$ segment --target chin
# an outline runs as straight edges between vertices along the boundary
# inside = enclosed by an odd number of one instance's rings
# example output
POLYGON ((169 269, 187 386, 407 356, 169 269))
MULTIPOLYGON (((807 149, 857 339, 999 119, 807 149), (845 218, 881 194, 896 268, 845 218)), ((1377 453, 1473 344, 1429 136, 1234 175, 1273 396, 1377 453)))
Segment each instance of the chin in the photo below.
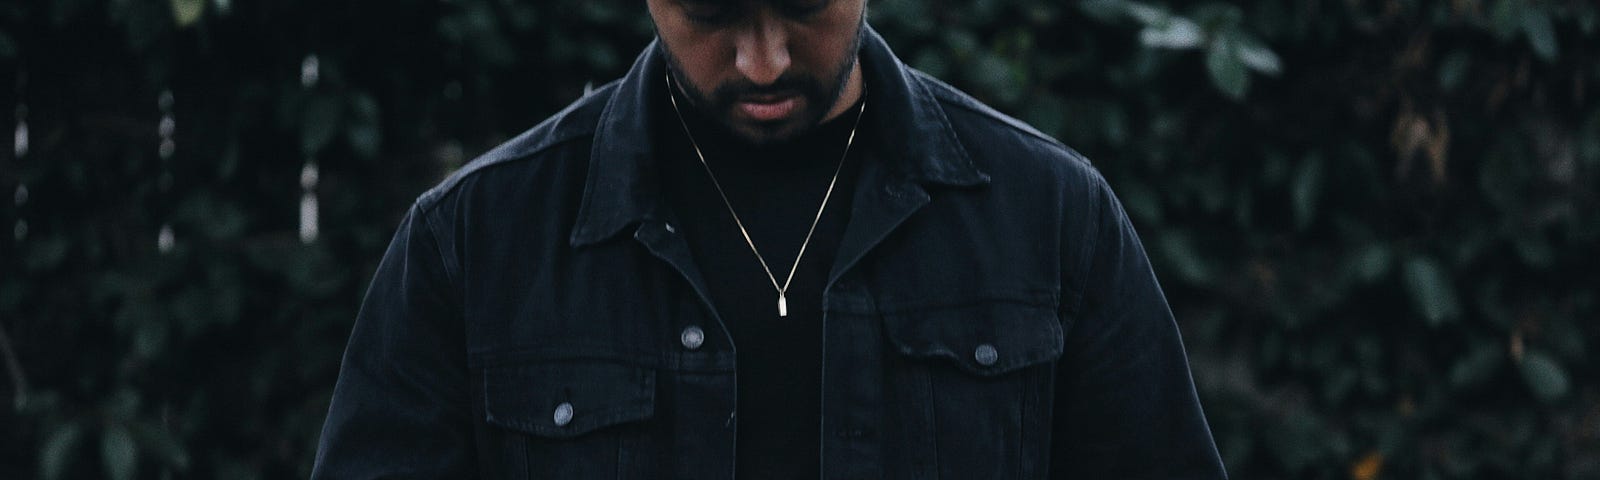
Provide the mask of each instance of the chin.
POLYGON ((797 125, 789 123, 778 125, 744 124, 735 126, 732 130, 745 141, 757 146, 766 146, 781 143, 792 140, 800 136, 805 131, 797 125))
POLYGON ((749 143, 760 146, 767 146, 792 141, 803 136, 813 130, 820 123, 820 118, 807 121, 812 115, 803 114, 791 119, 775 122, 762 123, 752 122, 742 122, 732 125, 732 130, 749 143))

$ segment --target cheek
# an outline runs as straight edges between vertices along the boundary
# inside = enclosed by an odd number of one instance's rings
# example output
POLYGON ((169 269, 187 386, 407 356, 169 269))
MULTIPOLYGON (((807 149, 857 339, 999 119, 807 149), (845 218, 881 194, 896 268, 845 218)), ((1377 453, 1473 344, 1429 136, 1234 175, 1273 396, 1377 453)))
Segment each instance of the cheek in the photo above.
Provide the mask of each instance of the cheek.
POLYGON ((690 82, 699 90, 709 93, 717 86, 717 82, 733 65, 733 57, 725 39, 715 34, 696 34, 686 28, 673 33, 666 26, 661 24, 659 34, 664 45, 670 52, 682 71, 678 73, 689 77, 678 80, 690 82))
POLYGON ((673 50, 682 66, 700 79, 708 79, 718 75, 725 65, 729 67, 733 64, 731 49, 723 48, 721 40, 712 35, 698 35, 681 41, 679 47, 673 50))
POLYGON ((799 27, 791 44, 791 55, 798 60, 803 58, 806 70, 818 74, 831 71, 855 53, 847 50, 854 45, 860 23, 859 10, 841 9, 836 13, 829 13, 828 17, 811 25, 799 27))

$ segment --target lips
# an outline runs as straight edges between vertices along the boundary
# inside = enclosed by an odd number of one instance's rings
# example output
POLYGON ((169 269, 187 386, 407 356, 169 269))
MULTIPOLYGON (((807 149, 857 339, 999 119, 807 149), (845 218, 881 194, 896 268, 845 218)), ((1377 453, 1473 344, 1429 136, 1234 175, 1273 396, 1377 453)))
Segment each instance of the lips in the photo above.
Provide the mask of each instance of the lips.
POLYGON ((775 121, 787 118, 799 107, 802 98, 798 95, 789 95, 759 96, 744 97, 737 101, 735 105, 737 111, 752 120, 763 122, 775 121))

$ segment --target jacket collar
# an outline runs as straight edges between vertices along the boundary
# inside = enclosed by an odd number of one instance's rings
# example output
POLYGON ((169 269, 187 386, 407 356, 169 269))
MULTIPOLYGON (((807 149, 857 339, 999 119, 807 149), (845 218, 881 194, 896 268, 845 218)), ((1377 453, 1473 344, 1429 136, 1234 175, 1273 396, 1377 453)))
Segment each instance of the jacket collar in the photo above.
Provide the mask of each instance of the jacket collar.
MULTIPOLYGON (((611 237, 632 223, 661 217, 661 206, 654 153, 655 140, 651 123, 657 113, 653 97, 665 94, 663 76, 665 64, 657 39, 640 54, 603 108, 594 135, 584 195, 569 242, 574 246, 588 245, 611 237)), ((922 184, 964 186, 986 185, 989 178, 975 166, 927 84, 897 58, 876 31, 868 26, 860 53, 869 106, 875 110, 873 130, 876 134, 877 154, 893 174, 922 184)))

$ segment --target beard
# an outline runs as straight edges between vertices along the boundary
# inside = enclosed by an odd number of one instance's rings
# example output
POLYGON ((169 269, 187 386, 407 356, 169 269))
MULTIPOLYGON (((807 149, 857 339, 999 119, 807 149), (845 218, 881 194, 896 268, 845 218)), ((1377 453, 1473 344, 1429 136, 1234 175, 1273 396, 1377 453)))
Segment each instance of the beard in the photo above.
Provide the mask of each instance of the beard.
POLYGON ((816 75, 798 71, 787 71, 771 84, 761 86, 743 78, 723 83, 708 92, 691 83, 682 65, 662 41, 657 45, 665 59, 669 75, 689 104, 704 116, 738 137, 754 145, 769 145, 795 139, 812 131, 822 122, 841 97, 859 58, 858 53, 865 39, 865 14, 854 39, 842 59, 829 71, 816 75), (768 122, 735 122, 733 112, 740 99, 752 96, 772 96, 777 95, 795 95, 804 99, 803 107, 793 118, 768 122))

